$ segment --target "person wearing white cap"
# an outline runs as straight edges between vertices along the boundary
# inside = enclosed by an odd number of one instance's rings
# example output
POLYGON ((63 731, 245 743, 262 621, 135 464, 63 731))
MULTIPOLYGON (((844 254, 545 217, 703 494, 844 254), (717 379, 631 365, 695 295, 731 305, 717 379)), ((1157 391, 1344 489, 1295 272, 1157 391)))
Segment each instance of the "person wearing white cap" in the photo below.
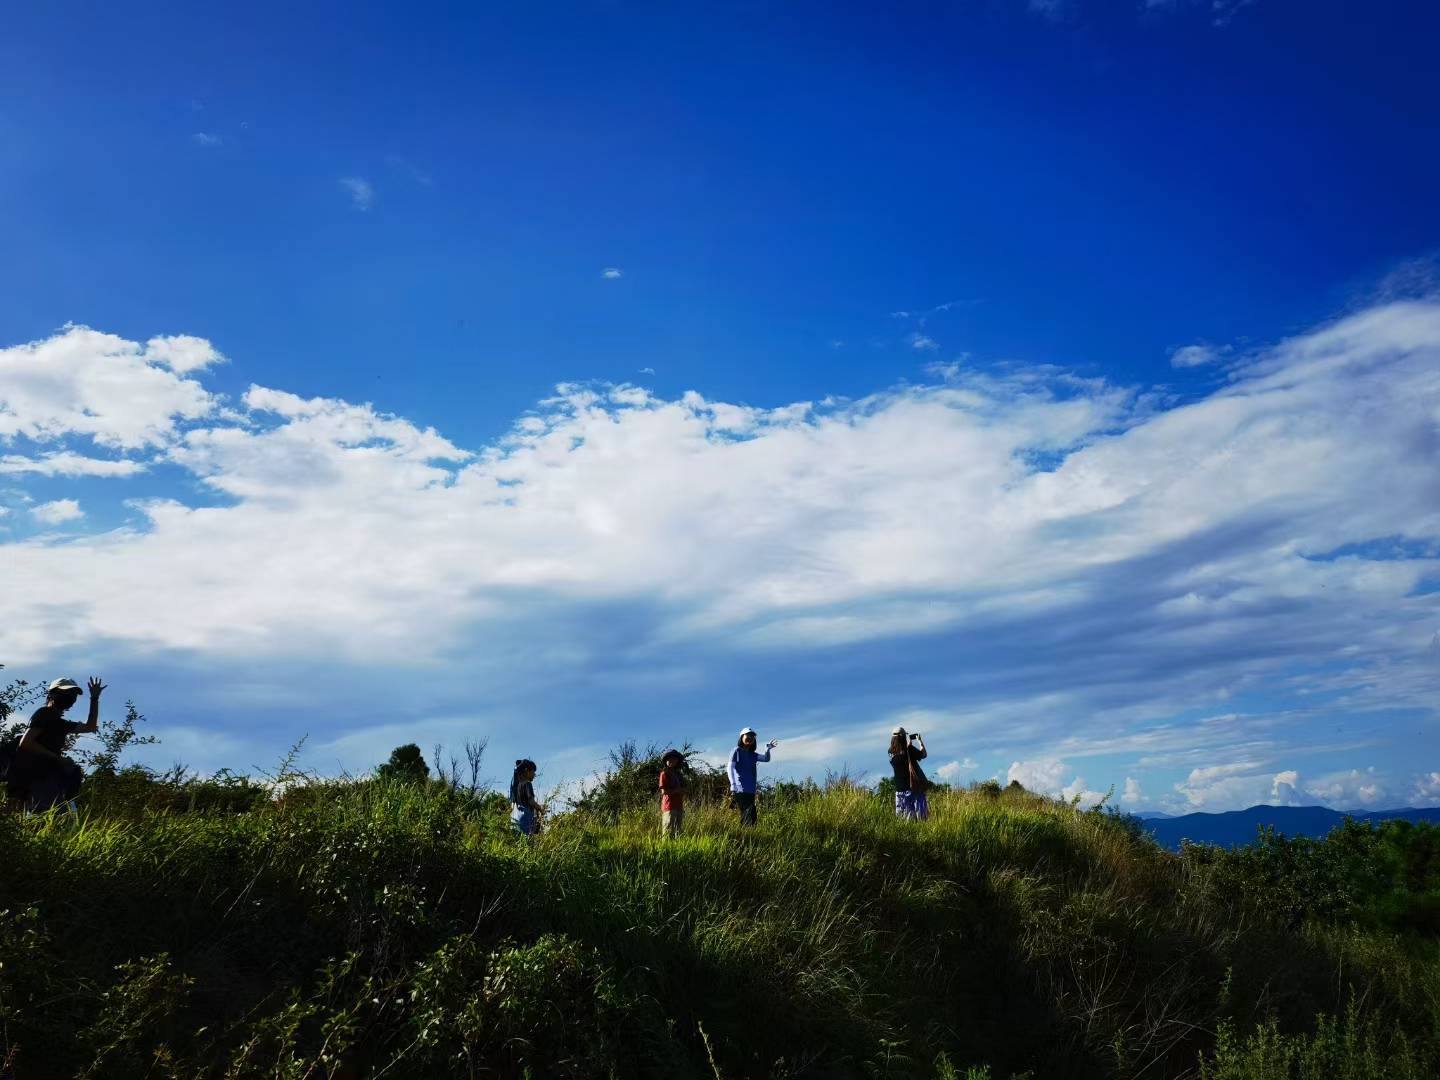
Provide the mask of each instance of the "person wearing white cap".
POLYGON ((889 755, 895 783, 895 811, 898 816, 914 820, 928 819, 928 801, 926 793, 930 784, 919 762, 928 755, 920 733, 907 733, 903 727, 897 726, 892 731, 889 747, 889 755))
POLYGON ((757 821, 756 804, 757 771, 756 762, 770 762, 770 752, 778 743, 773 739, 768 742, 763 753, 756 752, 757 736, 754 730, 747 726, 741 730, 736 749, 732 752, 729 762, 728 771, 733 799, 739 811, 741 824, 753 826, 757 821))
POLYGON ((63 754, 67 738, 72 735, 94 733, 98 728, 100 696, 105 687, 98 678, 90 678, 88 685, 90 698, 88 720, 83 724, 66 721, 64 715, 82 695, 81 686, 67 678, 57 678, 47 688, 45 703, 32 714, 28 727, 20 742, 6 778, 11 797, 23 800, 29 809, 46 809, 72 799, 78 793, 82 775, 81 768, 63 754))

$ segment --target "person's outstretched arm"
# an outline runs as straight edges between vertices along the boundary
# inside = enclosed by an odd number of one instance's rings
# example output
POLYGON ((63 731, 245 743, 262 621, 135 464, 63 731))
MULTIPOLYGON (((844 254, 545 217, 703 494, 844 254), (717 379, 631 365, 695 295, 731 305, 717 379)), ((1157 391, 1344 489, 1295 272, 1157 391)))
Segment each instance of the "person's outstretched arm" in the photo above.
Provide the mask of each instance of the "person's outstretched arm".
POLYGON ((922 737, 917 734, 914 739, 915 759, 919 760, 927 757, 927 752, 922 737))
POLYGON ((87 721, 83 724, 70 724, 72 733, 85 734, 95 733, 98 729, 100 695, 106 688, 98 678, 92 677, 88 680, 89 698, 89 708, 87 721))

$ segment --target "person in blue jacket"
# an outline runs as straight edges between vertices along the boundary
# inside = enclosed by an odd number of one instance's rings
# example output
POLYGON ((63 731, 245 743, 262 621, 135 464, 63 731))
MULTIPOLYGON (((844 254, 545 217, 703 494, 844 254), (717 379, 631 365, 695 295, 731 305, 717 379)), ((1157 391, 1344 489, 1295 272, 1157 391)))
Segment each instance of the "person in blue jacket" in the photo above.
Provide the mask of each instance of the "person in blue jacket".
POLYGON ((739 810, 741 824, 753 826, 756 822, 756 785, 757 775, 756 762, 770 762, 770 752, 778 743, 773 739, 768 742, 763 753, 756 752, 757 738, 755 731, 747 726, 742 729, 737 746, 730 756, 728 770, 733 800, 739 810))

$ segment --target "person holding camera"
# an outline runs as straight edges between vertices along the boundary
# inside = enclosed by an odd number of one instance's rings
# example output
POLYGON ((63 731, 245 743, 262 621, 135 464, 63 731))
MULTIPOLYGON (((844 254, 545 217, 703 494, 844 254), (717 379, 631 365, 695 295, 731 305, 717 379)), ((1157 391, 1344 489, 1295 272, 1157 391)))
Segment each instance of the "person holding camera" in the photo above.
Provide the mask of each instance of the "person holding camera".
POLYGON ((66 803, 78 794, 83 778, 81 767, 64 755, 67 739, 75 734, 91 734, 97 731, 100 697, 105 687, 97 677, 89 680, 89 708, 87 721, 83 724, 65 720, 64 715, 82 696, 82 688, 70 678, 58 678, 47 686, 45 703, 32 714, 28 728, 19 742, 6 777, 10 797, 20 800, 28 810, 43 810, 66 803))
POLYGON ((895 811, 897 816, 913 820, 928 819, 927 793, 929 782, 919 762, 928 755, 920 733, 907 733, 902 726, 893 728, 889 749, 890 762, 893 772, 895 788, 895 811))

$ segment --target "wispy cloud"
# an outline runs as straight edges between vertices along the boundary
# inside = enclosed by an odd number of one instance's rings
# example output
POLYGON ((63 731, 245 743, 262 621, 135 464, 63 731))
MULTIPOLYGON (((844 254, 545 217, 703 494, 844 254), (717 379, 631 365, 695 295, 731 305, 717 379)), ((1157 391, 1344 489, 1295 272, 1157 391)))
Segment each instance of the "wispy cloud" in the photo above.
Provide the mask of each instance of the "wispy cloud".
POLYGON ((223 137, 217 134, 202 132, 196 132, 191 136, 192 142, 201 147, 214 147, 222 145, 224 141, 223 137))
MULTIPOLYGON (((1229 25, 1241 11, 1254 5, 1258 0, 1142 0, 1141 10, 1147 14, 1157 15, 1187 11, 1207 13, 1212 26, 1222 29, 1229 25)), ((1052 0, 1038 0, 1043 4, 1052 0)))
POLYGON ((624 276, 624 272, 621 268, 613 267, 606 267, 599 273, 603 279, 612 280, 620 279, 624 276))
POLYGON ((363 212, 367 212, 372 209, 376 201, 376 192, 374 187, 367 179, 356 177, 341 177, 337 183, 348 193, 355 208, 363 212))
POLYGON ((932 338, 922 333, 914 332, 909 335, 907 339, 910 345, 914 349, 924 351, 934 351, 939 348, 939 344, 932 338))
POLYGON ((33 507, 30 512, 37 521, 46 525, 56 525, 81 519, 85 516, 77 500, 66 498, 39 504, 33 507))
POLYGON ((1202 343, 1184 346, 1176 349, 1172 352, 1170 359, 1171 366, 1178 369, 1192 368, 1209 365, 1218 362, 1226 351, 1211 345, 1202 343))
POLYGON ((416 183, 427 187, 433 185, 433 177, 429 172, 424 170, 408 159, 398 155, 388 155, 385 160, 388 166, 405 174, 416 183))
POLYGON ((1244 9, 1254 5, 1257 0, 1212 0, 1211 7, 1213 25, 1220 29, 1226 26, 1244 9))
POLYGON ((1068 12, 1069 8, 1067 0, 1027 0, 1027 5, 1030 12, 1043 18, 1054 21, 1058 21, 1064 18, 1068 12))
POLYGON ((0 456, 0 474, 31 474, 53 477, 126 477, 135 475, 145 470, 145 463, 127 459, 104 459, 89 457, 70 451, 47 453, 37 457, 18 455, 0 456))

